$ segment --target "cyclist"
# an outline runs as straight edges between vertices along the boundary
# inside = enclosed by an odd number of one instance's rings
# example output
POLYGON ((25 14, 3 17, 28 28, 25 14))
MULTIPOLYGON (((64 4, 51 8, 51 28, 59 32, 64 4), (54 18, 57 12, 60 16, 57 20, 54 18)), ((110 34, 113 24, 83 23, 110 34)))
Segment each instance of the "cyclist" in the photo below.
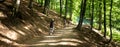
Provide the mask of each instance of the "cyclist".
POLYGON ((50 33, 48 34, 52 35, 54 31, 54 19, 51 19, 50 24, 50 33))

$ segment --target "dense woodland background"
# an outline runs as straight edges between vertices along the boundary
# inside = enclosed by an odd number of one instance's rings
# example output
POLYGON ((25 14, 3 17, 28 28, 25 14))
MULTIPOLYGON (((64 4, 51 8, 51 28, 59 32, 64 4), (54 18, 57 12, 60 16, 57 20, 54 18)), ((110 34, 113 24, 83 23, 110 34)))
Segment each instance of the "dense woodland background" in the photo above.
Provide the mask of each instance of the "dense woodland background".
MULTIPOLYGON (((120 2, 119 4, 120 1, 118 0, 112 0, 114 1, 110 0, 85 0, 85 1, 81 0, 50 0, 49 7, 50 5, 49 9, 52 10, 56 11, 56 12, 60 13, 61 17, 66 17, 67 20, 71 19, 74 24, 78 23, 79 21, 78 22, 79 16, 80 18, 82 12, 80 12, 85 10, 84 14, 85 12, 85 16, 83 13, 82 15, 84 15, 84 19, 89 19, 89 20, 88 22, 90 26, 90 22, 89 21, 94 20, 92 21, 93 23, 93 27, 97 29, 99 29, 104 32, 104 22, 107 22, 105 23, 106 27, 107 35, 109 35, 110 27, 109 28, 110 22, 110 14, 111 16, 111 23, 113 34, 113 39, 116 40, 120 40, 119 37, 120 39, 119 35, 120 31, 119 19, 120 21, 119 10, 119 6, 120 2), (85 5, 81 3, 84 2, 86 1, 86 6, 87 7, 83 8, 84 10, 81 10, 82 7, 85 6, 85 5), (111 4, 112 2, 112 6, 111 4), (94 19, 91 19, 92 18, 94 19), (105 19, 107 20, 104 20, 105 19)), ((40 0, 36 1, 43 6, 45 1, 43 0, 38 1, 40 0)))
MULTIPOLYGON (((86 21, 90 24, 88 25, 92 25, 90 23, 90 21, 94 22, 92 24, 94 28, 101 30, 103 32, 106 30, 107 31, 107 35, 111 34, 110 33, 109 31, 111 30, 110 27, 111 26, 113 32, 113 36, 112 34, 114 40, 117 41, 117 40, 120 41, 120 36, 119 38, 120 30, 120 26, 119 21, 120 23, 119 19, 120 21, 119 11, 120 13, 119 8, 119 3, 120 5, 119 1, 120 2, 119 0, 83 0, 85 1, 81 0, 50 0, 49 7, 50 10, 53 10, 61 14, 59 15, 62 17, 64 17, 68 20, 73 20, 71 21, 75 24, 79 22, 79 20, 78 22, 79 17, 84 15, 84 19, 88 19, 88 21, 86 21), (81 14, 81 13, 85 13, 86 14, 81 14), (85 4, 82 2, 86 2, 85 4), (84 8, 83 7, 83 6, 87 6, 85 7, 84 8), (86 10, 84 11, 86 12, 82 12, 82 11, 86 10), (84 9, 82 10, 81 11, 82 8, 83 8, 84 9), (106 29, 104 29, 105 26, 106 29), (111 19, 110 17, 111 14, 111 19), (91 19, 92 18, 94 19, 91 19)), ((44 2, 46 1, 43 0, 37 0, 38 3, 42 6, 44 6, 44 2)))

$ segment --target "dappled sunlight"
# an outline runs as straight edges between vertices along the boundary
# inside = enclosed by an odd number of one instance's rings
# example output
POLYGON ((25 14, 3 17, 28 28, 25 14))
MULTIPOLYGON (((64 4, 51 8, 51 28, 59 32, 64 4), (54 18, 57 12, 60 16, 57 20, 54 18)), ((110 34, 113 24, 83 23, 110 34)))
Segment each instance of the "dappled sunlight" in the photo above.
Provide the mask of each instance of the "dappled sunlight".
POLYGON ((18 36, 19 35, 15 32, 7 32, 5 35, 10 38, 14 40, 17 40, 18 36))
POLYGON ((39 11, 35 9, 32 10, 36 11, 34 12, 38 14, 38 16, 44 16, 45 14, 37 12, 39 11))
POLYGON ((48 43, 51 42, 49 43, 55 42, 59 42, 59 40, 44 40, 42 41, 38 41, 41 42, 48 43))
POLYGON ((15 30, 18 32, 23 35, 26 35, 23 31, 19 30, 15 30))
POLYGON ((11 43, 13 42, 9 40, 1 37, 1 39, 0 40, 5 42, 7 43, 11 43))
POLYGON ((100 33, 102 32, 98 30, 93 28, 92 30, 102 36, 104 36, 100 33))
POLYGON ((3 31, 8 29, 6 26, 1 23, 1 20, 0 23, 0 31, 3 31))
POLYGON ((0 18, 3 17, 8 17, 6 16, 5 15, 4 13, 0 11, 0 18))
POLYGON ((85 37, 84 38, 85 40, 90 41, 89 38, 85 37))
POLYGON ((29 44, 31 45, 27 44, 22 44, 19 46, 36 46, 45 45, 47 44, 43 43, 41 44, 29 44))
MULTIPOLYGON (((57 39, 59 40, 47 40, 39 41, 39 43, 35 44, 29 44, 31 45, 27 44, 22 45, 25 46, 41 46, 45 45, 54 46, 59 46, 61 45, 66 46, 64 45, 71 46, 78 46, 80 44, 76 42, 71 42, 69 39, 65 39, 65 40, 69 40, 70 41, 64 41, 57 39)), ((79 40, 75 40, 73 41, 77 41, 79 40)))
POLYGON ((79 45, 79 43, 69 42, 58 42, 60 43, 56 43, 56 45, 64 45, 75 46, 79 45))
POLYGON ((60 39, 63 41, 71 41, 80 43, 84 43, 83 42, 77 39, 72 39, 74 38, 69 39, 65 38, 66 39, 60 39))
POLYGON ((0 32, 0 34, 1 34, 11 39, 16 40, 17 40, 18 36, 18 34, 17 33, 12 31, 7 31, 9 32, 0 32))
POLYGON ((29 44, 20 45, 23 46, 41 46, 45 45, 54 46, 58 46, 62 45, 65 46, 63 45, 72 46, 78 46, 79 44, 78 43, 68 42, 59 42, 57 43, 45 43, 35 44, 27 45, 29 44))
POLYGON ((74 31, 72 29, 64 29, 62 30, 54 30, 57 31, 61 31, 66 32, 65 30, 67 30, 68 33, 70 31, 74 31))
MULTIPOLYGON (((19 30, 15 27, 11 27, 17 31, 16 33, 20 33, 22 35, 26 35, 23 31, 19 30)), ((14 32, 14 31, 13 30, 13 32, 14 32)))
POLYGON ((30 28, 26 26, 23 28, 28 29, 30 28))
MULTIPOLYGON (((85 25, 81 27, 83 29, 81 30, 80 31, 78 26, 78 31, 76 27, 78 25, 73 24, 73 22, 80 22, 76 20, 81 20, 79 16, 77 15, 76 15, 79 12, 75 10, 77 12, 74 16, 74 13, 73 16, 74 17, 67 16, 66 20, 63 14, 62 16, 61 14, 54 11, 54 10, 59 4, 54 4, 51 6, 47 5, 50 7, 52 7, 51 10, 46 8, 45 8, 44 6, 44 2, 46 5, 47 1, 45 0, 41 0, 37 2, 32 2, 33 0, 28 1, 26 0, 21 1, 21 3, 18 9, 16 7, 16 9, 20 11, 14 11, 16 13, 13 13, 14 6, 14 3, 12 6, 12 0, 9 2, 0 3, 0 34, 0 47, 14 47, 9 45, 17 45, 16 47, 104 47, 100 45, 102 45, 105 43, 103 42, 106 38, 104 40, 104 37, 99 35, 100 34, 98 30, 94 29, 90 30, 90 26, 89 26, 85 24, 85 25), (51 32, 49 25, 50 27, 50 19, 54 19, 55 20, 53 24, 52 24, 54 28, 54 30, 55 31, 51 32), (46 9, 44 14, 43 10, 44 12, 44 8, 46 9), (8 44, 7 46, 3 44, 8 44), (31 1, 31 4, 29 4, 30 2, 31 1), (99 34, 95 33, 98 32, 99 34), (56 5, 57 6, 53 6, 55 5, 56 5), (67 21, 64 21, 65 20, 67 21), (5 46, 2 46, 3 45, 5 46), (99 45, 101 46, 98 46, 99 45)), ((69 7, 73 8, 71 7, 72 3, 76 2, 79 3, 76 1, 68 1, 68 2, 69 7)), ((60 2, 58 1, 53 0, 55 1, 51 3, 53 3, 58 2, 56 3, 60 2)), ((73 12, 67 12, 71 15, 72 13, 73 12)), ((63 1, 63 3, 66 2, 67 2, 67 1, 63 1)), ((61 4, 60 6, 58 6, 60 9, 61 4)), ((85 0, 83 3, 86 2, 85 0)), ((83 18, 85 19, 88 17, 83 18)), ((68 9, 72 10, 70 8, 68 9)), ((55 9, 58 10, 60 10, 59 9, 55 9)), ((109 44, 111 45, 110 42, 109 44)), ((79 2, 81 2, 80 0, 79 2)), ((65 5, 64 3, 63 5, 65 5)), ((86 22, 87 24, 87 21, 86 22)))
POLYGON ((38 16, 44 16, 45 17, 43 13, 38 13, 38 16))
POLYGON ((0 37, 0 41, 2 41, 8 44, 16 45, 20 45, 19 44, 15 42, 2 37, 0 37))
POLYGON ((38 31, 42 31, 43 30, 39 28, 38 31))
POLYGON ((44 35, 45 39, 40 41, 36 43, 30 44, 24 44, 21 46, 77 46, 81 44, 81 43, 85 43, 77 39, 73 38, 60 38, 60 36, 45 36, 44 35))
POLYGON ((57 37, 61 37, 59 36, 55 36, 51 35, 53 36, 44 36, 46 37, 50 37, 48 38, 52 37, 50 38, 57 37))
POLYGON ((48 34, 40 28, 37 29, 37 30, 42 33, 44 34, 48 34))
POLYGON ((66 29, 72 29, 74 27, 72 26, 70 27, 63 28, 66 29))
POLYGON ((23 27, 24 28, 28 30, 33 27, 31 26, 33 25, 29 24, 23 27))

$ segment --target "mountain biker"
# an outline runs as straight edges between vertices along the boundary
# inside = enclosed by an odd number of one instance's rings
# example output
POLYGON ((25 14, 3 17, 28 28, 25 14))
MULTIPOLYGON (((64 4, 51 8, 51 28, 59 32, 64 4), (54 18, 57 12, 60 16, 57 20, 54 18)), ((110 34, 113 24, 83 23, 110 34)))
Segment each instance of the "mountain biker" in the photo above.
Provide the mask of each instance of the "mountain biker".
POLYGON ((54 19, 51 19, 50 24, 50 35, 52 35, 54 31, 54 19))

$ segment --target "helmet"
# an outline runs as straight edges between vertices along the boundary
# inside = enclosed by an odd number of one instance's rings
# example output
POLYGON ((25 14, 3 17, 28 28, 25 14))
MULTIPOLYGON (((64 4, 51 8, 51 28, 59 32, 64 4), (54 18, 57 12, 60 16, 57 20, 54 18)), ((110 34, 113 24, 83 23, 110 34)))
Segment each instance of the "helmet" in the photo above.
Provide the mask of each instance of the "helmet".
POLYGON ((51 19, 53 21, 56 19, 53 19, 55 18, 51 19))

